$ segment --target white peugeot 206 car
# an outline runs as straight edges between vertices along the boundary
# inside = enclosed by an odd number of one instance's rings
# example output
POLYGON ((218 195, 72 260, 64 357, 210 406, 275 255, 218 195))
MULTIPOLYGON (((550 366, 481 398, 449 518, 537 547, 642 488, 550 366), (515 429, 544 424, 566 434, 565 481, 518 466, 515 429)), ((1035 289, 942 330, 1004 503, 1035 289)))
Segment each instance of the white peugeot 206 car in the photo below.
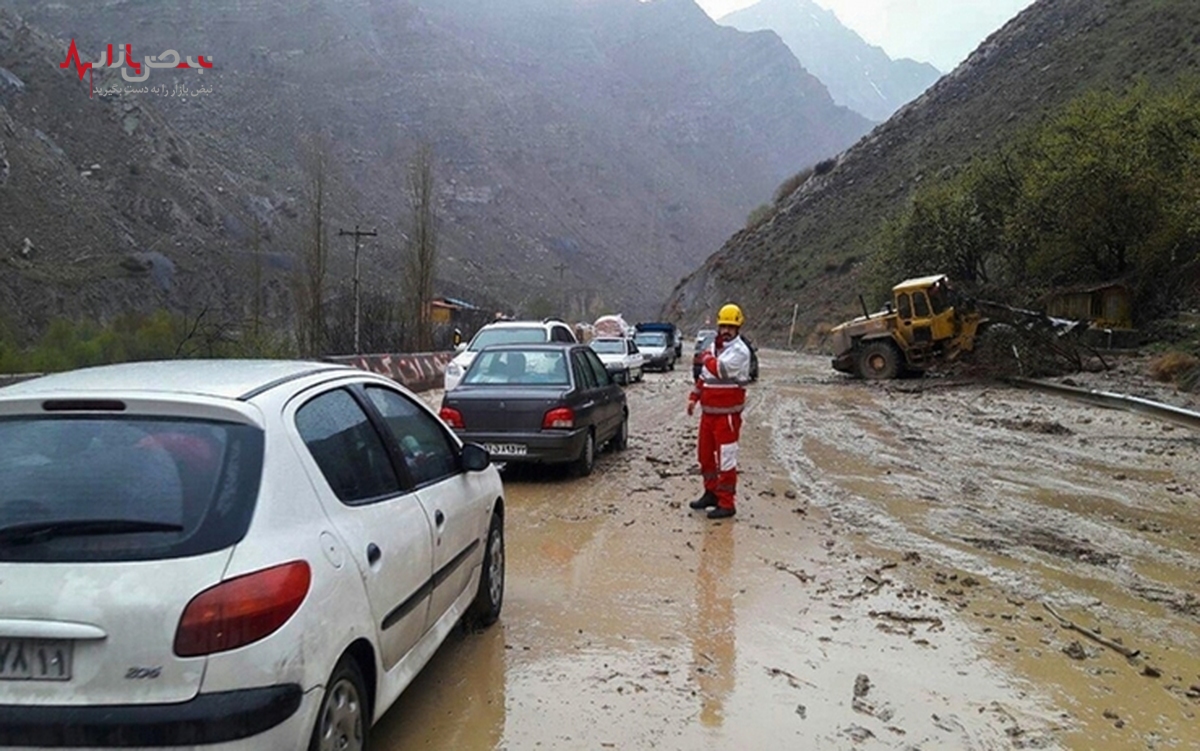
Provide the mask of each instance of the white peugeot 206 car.
POLYGON ((374 721, 388 708, 460 620, 486 625, 498 619, 504 594, 504 506, 499 476, 482 447, 461 443, 421 401, 388 379, 344 366, 310 362, 212 360, 107 366, 48 376, 0 390, 0 746, 23 748, 186 748, 278 750, 363 749, 374 721))

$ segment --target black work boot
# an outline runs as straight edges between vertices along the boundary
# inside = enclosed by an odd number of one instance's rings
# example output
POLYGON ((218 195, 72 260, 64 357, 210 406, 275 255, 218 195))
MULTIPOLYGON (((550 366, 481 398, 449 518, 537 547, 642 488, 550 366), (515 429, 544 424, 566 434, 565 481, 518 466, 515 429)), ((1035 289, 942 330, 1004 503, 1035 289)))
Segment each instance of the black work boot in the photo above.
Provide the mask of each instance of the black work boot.
POLYGON ((700 510, 714 508, 718 505, 717 497, 710 491, 706 490, 702 496, 695 500, 689 503, 689 507, 694 510, 700 510))
POLYGON ((720 507, 718 506, 708 511, 707 516, 710 519, 722 519, 732 517, 736 514, 736 509, 732 507, 720 507))

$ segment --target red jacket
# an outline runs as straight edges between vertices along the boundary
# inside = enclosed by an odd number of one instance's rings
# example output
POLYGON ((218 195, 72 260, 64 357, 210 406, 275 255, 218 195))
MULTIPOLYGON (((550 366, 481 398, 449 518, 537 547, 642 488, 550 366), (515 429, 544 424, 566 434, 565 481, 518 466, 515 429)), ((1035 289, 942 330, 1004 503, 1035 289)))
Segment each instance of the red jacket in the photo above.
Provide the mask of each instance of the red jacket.
POLYGON ((750 381, 751 351, 741 336, 737 336, 723 344, 718 336, 703 356, 700 374, 689 400, 699 401, 703 412, 709 414, 731 414, 742 412, 745 400, 745 384, 750 381))

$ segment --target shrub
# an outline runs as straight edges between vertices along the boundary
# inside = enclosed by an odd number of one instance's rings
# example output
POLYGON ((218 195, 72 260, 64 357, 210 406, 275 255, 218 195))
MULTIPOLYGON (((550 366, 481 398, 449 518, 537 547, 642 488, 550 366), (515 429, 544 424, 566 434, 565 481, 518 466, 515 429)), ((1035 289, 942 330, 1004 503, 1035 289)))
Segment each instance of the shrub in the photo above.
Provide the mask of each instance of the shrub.
POLYGON ((1157 381, 1182 383, 1190 377, 1200 366, 1200 358, 1185 352, 1173 350, 1154 358, 1149 364, 1148 369, 1149 375, 1157 381))
POLYGON ((774 206, 768 204, 762 204, 750 212, 747 218, 745 228, 748 230, 753 230, 758 228, 771 219, 775 212, 774 206))

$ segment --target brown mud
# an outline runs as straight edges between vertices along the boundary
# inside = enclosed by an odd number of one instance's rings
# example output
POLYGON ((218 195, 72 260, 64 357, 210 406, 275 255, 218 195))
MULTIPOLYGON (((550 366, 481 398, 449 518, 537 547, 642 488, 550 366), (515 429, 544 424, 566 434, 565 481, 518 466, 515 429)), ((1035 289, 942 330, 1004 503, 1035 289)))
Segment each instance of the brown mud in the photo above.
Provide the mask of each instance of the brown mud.
POLYGON ((700 490, 694 458, 695 419, 685 417, 686 373, 653 374, 627 389, 632 417, 629 451, 605 454, 589 478, 572 479, 559 472, 507 472, 508 585, 503 617, 487 632, 454 635, 376 728, 377 748, 732 749, 785 748, 842 749, 1197 748, 1200 702, 1200 542, 1200 437, 1194 431, 1012 388, 935 380, 879 385, 843 380, 820 358, 765 351, 743 428, 738 517, 714 524, 685 506, 700 490), (1083 630, 1067 629, 1042 603, 1083 630))

